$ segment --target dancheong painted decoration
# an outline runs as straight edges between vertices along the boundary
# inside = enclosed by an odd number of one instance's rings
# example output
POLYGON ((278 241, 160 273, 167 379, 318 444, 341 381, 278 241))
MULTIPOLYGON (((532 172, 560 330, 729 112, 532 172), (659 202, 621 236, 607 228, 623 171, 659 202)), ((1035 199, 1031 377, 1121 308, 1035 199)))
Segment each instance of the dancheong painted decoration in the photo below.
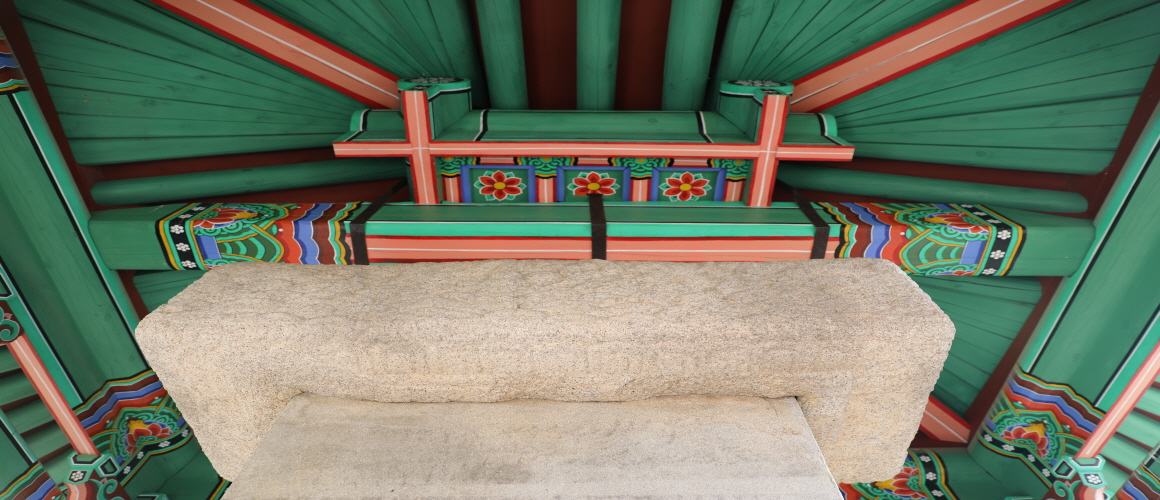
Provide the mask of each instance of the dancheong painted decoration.
MULTIPOLYGON (((865 500, 1160 499, 1160 350, 1160 235, 1154 214, 1160 213, 1160 70, 1160 0, 979 0, 776 2, 761 0, 582 0, 575 2, 496 0, 307 1, 303 0, 0 0, 0 329, 0 499, 218 500, 230 486, 207 459, 191 425, 137 348, 136 323, 212 269, 238 262, 350 265, 501 259, 715 262, 880 258, 898 265, 955 323, 955 337, 916 434, 894 477, 840 486, 834 498, 865 500)), ((906 364, 907 345, 881 345, 897 355, 906 364)))

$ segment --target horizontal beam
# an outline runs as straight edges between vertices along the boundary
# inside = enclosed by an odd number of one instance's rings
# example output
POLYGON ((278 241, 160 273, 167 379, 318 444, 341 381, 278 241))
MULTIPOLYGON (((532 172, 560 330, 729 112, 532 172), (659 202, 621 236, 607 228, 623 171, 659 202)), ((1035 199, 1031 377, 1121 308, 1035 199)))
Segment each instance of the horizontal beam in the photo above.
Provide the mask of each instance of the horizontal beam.
POLYGON ((942 203, 973 203, 1047 212, 1066 213, 1081 213, 1087 210, 1087 201, 1082 195, 1070 192, 938 179, 810 166, 797 164, 782 164, 778 178, 799 189, 888 198, 910 201, 942 203))
MULTIPOLYGON (((951 207, 839 204, 814 209, 830 227, 826 258, 888 258, 912 274, 939 274, 951 268, 960 274, 1042 276, 1065 275, 1074 271, 1077 259, 1091 244, 1092 231, 1089 221, 1006 208, 995 211, 981 206, 951 207), (944 230, 948 223, 979 229, 968 233, 944 230), (884 223, 898 230, 879 234, 884 223), (929 219, 912 215, 918 212, 933 214, 929 219), (984 210, 1000 214, 975 217, 984 210), (933 245, 942 249, 929 252, 922 249, 933 245)), ((206 203, 96 211, 90 226, 103 259, 114 269, 200 269, 237 261, 351 264, 349 222, 368 204, 246 204, 241 207, 206 203)), ((418 205, 398 202, 373 213, 364 228, 371 262, 521 258, 590 258, 589 208, 572 204, 418 205)), ((741 209, 742 203, 680 208, 665 201, 607 205, 608 255, 611 260, 698 261, 760 261, 808 259, 817 233, 797 205, 784 203, 761 209, 741 209)))
POLYGON ((969 0, 942 13, 794 82, 795 90, 791 108, 793 112, 815 112, 827 109, 869 90, 948 56, 974 44, 1068 3, 1073 0, 969 0))
MULTIPOLYGON (((756 159, 763 151, 759 145, 694 143, 606 143, 584 142, 430 142, 430 153, 435 156, 553 156, 598 157, 647 157, 692 158, 756 159)), ((778 159, 803 161, 816 160, 847 161, 853 158, 854 146, 780 146, 774 151, 778 159)), ((336 156, 343 157, 378 156, 408 156, 411 152, 411 145, 400 142, 347 142, 334 144, 336 156)))
POLYGON ((408 171, 403 159, 368 159, 346 159, 285 165, 181 174, 98 182, 92 187, 92 195, 95 202, 104 206, 117 206, 162 203, 182 200, 319 186, 406 177, 408 171))
POLYGON ((373 108, 399 108, 397 77, 295 25, 245 0, 150 0, 158 5, 334 89, 373 108))

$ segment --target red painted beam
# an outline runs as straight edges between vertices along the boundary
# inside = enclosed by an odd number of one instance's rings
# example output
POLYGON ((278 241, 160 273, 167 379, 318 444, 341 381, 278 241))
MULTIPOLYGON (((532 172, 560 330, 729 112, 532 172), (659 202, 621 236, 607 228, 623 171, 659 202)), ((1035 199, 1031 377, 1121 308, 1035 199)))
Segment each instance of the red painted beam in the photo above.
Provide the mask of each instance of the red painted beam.
MULTIPOLYGON (((788 95, 765 95, 757 144, 586 142, 579 141, 509 142, 486 141, 466 142, 434 141, 431 134, 427 94, 422 91, 404 91, 403 96, 405 106, 403 112, 406 129, 406 141, 337 142, 333 144, 336 157, 410 157, 415 204, 439 204, 439 183, 433 161, 434 156, 509 157, 536 156, 697 158, 745 158, 755 160, 750 182, 751 187, 746 204, 752 207, 768 206, 772 198, 777 165, 780 160, 812 160, 849 161, 853 158, 854 146, 783 145, 785 119, 788 114, 788 95)), ((442 197, 448 201, 457 201, 455 182, 442 184, 450 194, 442 197)), ((551 198, 543 198, 536 201, 548 202, 551 198)))
POLYGON ((150 0, 156 4, 355 99, 373 108, 399 108, 397 77, 295 25, 245 0, 150 0))
POLYGON ((928 436, 941 441, 959 443, 968 443, 971 433, 971 425, 962 418, 932 396, 929 396, 928 403, 920 424, 920 430, 928 436))
POLYGON ((819 112, 948 56, 981 41, 1066 4, 1073 0, 969 0, 942 13, 794 82, 795 90, 791 108, 793 112, 819 112))

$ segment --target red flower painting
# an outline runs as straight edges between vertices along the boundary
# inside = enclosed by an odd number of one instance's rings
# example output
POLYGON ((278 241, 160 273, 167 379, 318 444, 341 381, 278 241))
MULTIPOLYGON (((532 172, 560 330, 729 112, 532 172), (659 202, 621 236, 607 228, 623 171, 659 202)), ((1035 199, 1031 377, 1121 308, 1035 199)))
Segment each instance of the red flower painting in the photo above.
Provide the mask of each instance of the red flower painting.
POLYGON ((915 477, 919 472, 918 468, 914 467, 905 467, 899 474, 897 474, 894 478, 873 483, 874 486, 884 491, 890 492, 897 497, 917 499, 924 499, 928 498, 926 494, 912 489, 909 486, 911 479, 915 477))
POLYGON ((150 437, 160 439, 170 436, 172 432, 167 428, 157 423, 143 421, 134 419, 129 421, 128 431, 126 437, 126 448, 130 454, 136 451, 139 442, 144 438, 150 437))
POLYGON ((1050 442, 1047 436, 1046 425, 1040 422, 1036 422, 1025 426, 1011 427, 1004 430, 1001 436, 1004 440, 1014 443, 1029 443, 1035 446, 1038 454, 1041 458, 1047 456, 1050 442))
POLYGON ((969 215, 959 212, 953 213, 936 213, 926 217, 922 220, 933 223, 944 225, 957 232, 973 234, 984 234, 988 232, 988 226, 983 225, 972 222, 969 215))
POLYGON ((498 171, 479 177, 477 186, 480 190, 480 194, 487 196, 496 200, 503 200, 509 196, 513 197, 524 193, 521 187, 522 179, 518 177, 509 176, 503 172, 498 171))
POLYGON ((667 186, 663 194, 669 197, 673 201, 689 201, 706 195, 707 191, 704 189, 709 183, 708 179, 699 178, 688 171, 678 176, 675 176, 665 179, 667 186))
POLYGON ((213 229, 228 226, 233 224, 239 220, 256 217, 259 214, 242 208, 238 208, 223 206, 213 210, 214 214, 210 217, 199 219, 194 222, 193 226, 205 229, 213 229))
POLYGON ((610 195, 615 194, 616 180, 609 177, 604 177, 596 172, 591 172, 584 176, 573 178, 574 187, 573 194, 580 196, 585 196, 589 194, 595 193, 603 195, 610 195))

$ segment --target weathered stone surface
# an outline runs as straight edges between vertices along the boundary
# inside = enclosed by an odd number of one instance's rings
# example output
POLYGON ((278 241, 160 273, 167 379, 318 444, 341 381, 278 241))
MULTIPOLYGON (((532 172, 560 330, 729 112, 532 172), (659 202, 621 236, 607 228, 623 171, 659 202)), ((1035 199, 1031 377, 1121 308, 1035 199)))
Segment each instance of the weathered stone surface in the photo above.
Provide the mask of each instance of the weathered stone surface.
POLYGON ((840 494, 795 400, 728 396, 671 396, 631 402, 569 402, 521 400, 499 403, 378 403, 303 394, 292 399, 228 492, 225 500, 315 500, 349 498, 585 498, 724 498, 840 500, 840 494))
POLYGON ((796 396, 835 479, 845 482, 891 478, 916 428, 953 336, 953 324, 910 279, 889 262, 871 258, 763 263, 680 263, 579 261, 493 261, 356 267, 277 264, 234 264, 215 269, 145 319, 136 332, 143 351, 195 429, 209 458, 224 477, 235 478, 291 397, 304 393, 383 402, 487 402, 527 399, 574 401, 629 401, 669 395, 713 394, 775 398, 796 396))

